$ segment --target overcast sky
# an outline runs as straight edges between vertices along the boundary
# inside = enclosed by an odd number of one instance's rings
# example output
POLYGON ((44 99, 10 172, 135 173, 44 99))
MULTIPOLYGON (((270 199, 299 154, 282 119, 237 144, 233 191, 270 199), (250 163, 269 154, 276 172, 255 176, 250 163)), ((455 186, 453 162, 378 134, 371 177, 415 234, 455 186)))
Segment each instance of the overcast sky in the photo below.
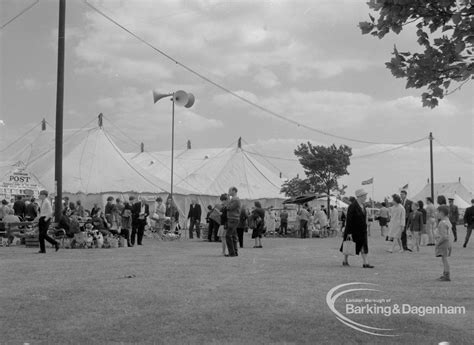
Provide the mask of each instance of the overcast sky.
MULTIPOLYGON (((352 0, 310 1, 241 1, 89 0, 91 4, 152 45, 186 66, 252 102, 299 123, 340 136, 382 143, 406 142, 429 136, 430 130, 439 141, 435 143, 435 182, 457 181, 458 177, 470 188, 474 187, 474 131, 473 82, 443 100, 435 110, 423 108, 420 101, 421 90, 406 90, 404 80, 394 78, 385 66, 395 43, 400 51, 418 49, 413 28, 408 27, 399 35, 390 34, 382 40, 362 34, 356 25, 369 17, 365 1, 352 0)), ((148 150, 169 150, 171 138, 171 103, 165 99, 153 105, 151 89, 166 93, 181 89, 194 93, 197 103, 190 109, 176 108, 176 146, 182 149, 189 138, 195 148, 226 147, 242 136, 249 150, 282 159, 265 158, 263 162, 291 178, 302 171, 292 151, 300 143, 308 140, 318 145, 345 144, 353 147, 354 156, 347 176, 340 181, 349 185, 349 194, 359 187, 362 180, 374 177, 375 198, 380 198, 397 191, 403 185, 410 182, 410 193, 414 194, 425 184, 429 174, 429 144, 428 140, 388 153, 363 157, 369 153, 391 149, 391 145, 363 144, 334 138, 282 120, 244 102, 190 72, 154 50, 99 14, 81 0, 68 1, 67 5, 64 120, 66 128, 79 128, 92 121, 102 112, 106 117, 105 126, 114 136, 123 151, 137 151, 142 141, 148 150)), ((51 125, 55 124, 57 56, 58 0, 42 0, 25 13, 0 30, 1 66, 0 149, 46 118, 51 125)), ((0 19, 2 26, 34 1, 30 0, 0 0, 0 19)))

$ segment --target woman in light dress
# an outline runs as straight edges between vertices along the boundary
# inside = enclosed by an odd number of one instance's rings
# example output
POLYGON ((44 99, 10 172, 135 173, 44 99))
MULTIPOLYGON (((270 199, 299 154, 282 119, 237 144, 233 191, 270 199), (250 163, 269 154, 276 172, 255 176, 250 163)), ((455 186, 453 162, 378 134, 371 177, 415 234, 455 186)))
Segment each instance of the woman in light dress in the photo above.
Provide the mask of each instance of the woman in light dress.
POLYGON ((337 232, 339 228, 339 214, 338 210, 336 206, 330 205, 330 225, 331 231, 337 234, 337 232))
POLYGON ((401 204, 401 199, 399 195, 393 193, 392 197, 395 204, 390 208, 390 221, 388 224, 388 234, 389 240, 392 240, 393 242, 387 252, 393 253, 396 244, 398 244, 400 248, 400 252, 404 252, 401 240, 401 235, 405 227, 405 208, 401 204))
POLYGON ((426 200, 427 204, 425 210, 426 208, 426 231, 428 235, 428 246, 434 246, 435 244, 434 232, 436 228, 437 222, 436 218, 437 216, 437 211, 434 205, 433 200, 431 197, 427 197, 426 200))
POLYGON ((327 237, 328 234, 327 233, 328 219, 326 214, 323 209, 320 209, 316 211, 316 220, 319 224, 320 225, 321 237, 327 237))
POLYGON ((276 217, 271 207, 268 211, 268 213, 265 218, 265 225, 267 230, 267 234, 271 235, 275 235, 274 234, 276 227, 276 217))

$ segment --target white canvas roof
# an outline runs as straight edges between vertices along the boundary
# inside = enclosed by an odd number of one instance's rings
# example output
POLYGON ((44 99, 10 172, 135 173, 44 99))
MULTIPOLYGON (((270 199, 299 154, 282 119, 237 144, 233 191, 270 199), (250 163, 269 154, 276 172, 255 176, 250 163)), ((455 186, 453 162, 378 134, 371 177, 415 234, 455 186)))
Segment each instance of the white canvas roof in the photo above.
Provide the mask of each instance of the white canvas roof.
MULTIPOLYGON (((466 188, 461 182, 453 182, 451 183, 434 183, 434 201, 436 204, 436 199, 438 195, 443 195, 447 198, 451 197, 455 199, 454 203, 460 208, 465 208, 470 206, 470 200, 474 197, 473 193, 466 188)), ((408 196, 412 200, 421 200, 424 202, 427 197, 431 196, 431 184, 427 184, 421 191, 412 197, 408 196)))
MULTIPOLYGON (((239 197, 243 199, 275 198, 282 199, 285 197, 280 192, 282 181, 279 176, 240 148, 233 147, 231 148, 191 149, 175 152, 174 167, 174 179, 177 186, 190 190, 197 194, 206 195, 219 195, 228 191, 229 187, 236 186, 239 191, 239 197)), ((146 152, 135 154, 128 154, 132 161, 150 173, 166 180, 170 178, 170 167, 171 155, 169 151, 162 152, 146 152)))
MULTIPOLYGON (((63 192, 76 193, 81 192, 87 194, 114 192, 147 192, 156 193, 169 191, 170 183, 162 180, 143 171, 133 165, 127 159, 102 128, 95 128, 77 133, 65 139, 63 149, 63 192)), ((51 191, 54 191, 54 149, 41 154, 29 161, 28 167, 39 179, 41 184, 51 191)), ((188 190, 176 186, 173 190, 177 193, 188 194, 188 190)))

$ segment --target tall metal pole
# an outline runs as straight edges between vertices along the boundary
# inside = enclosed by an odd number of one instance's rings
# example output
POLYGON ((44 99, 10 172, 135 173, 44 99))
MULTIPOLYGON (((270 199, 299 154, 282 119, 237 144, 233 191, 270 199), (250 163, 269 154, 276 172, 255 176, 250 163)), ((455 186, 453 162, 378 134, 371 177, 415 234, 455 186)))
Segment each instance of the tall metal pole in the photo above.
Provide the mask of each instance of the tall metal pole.
POLYGON ((176 224, 174 223, 175 208, 173 193, 173 189, 174 167, 174 130, 175 108, 175 94, 173 91, 172 98, 172 133, 171 154, 171 175, 170 196, 170 204, 171 202, 170 209, 171 225, 170 230, 174 232, 176 224))
POLYGON ((430 161, 431 179, 430 177, 431 185, 431 197, 434 202, 434 176, 433 157, 433 136, 431 131, 429 137, 430 143, 430 161))
POLYGON ((62 201, 62 166, 63 144, 63 111, 64 89, 64 69, 65 47, 65 24, 66 4, 66 0, 59 0, 59 16, 58 39, 58 53, 57 76, 57 86, 56 109, 56 119, 55 156, 55 183, 56 191, 55 214, 55 220, 58 221, 61 215, 62 201))

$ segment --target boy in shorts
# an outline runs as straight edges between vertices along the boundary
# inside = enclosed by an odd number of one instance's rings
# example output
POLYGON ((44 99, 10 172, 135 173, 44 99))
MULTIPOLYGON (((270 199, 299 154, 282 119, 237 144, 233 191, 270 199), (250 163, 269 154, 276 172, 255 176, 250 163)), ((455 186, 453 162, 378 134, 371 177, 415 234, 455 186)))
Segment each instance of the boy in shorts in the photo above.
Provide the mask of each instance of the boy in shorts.
POLYGON ((438 207, 438 212, 441 219, 438 225, 435 236, 436 239, 435 252, 436 257, 441 257, 443 263, 444 271, 442 276, 437 280, 442 281, 450 281, 450 270, 447 258, 451 255, 452 246, 451 233, 451 224, 448 217, 449 213, 449 208, 445 205, 443 205, 438 207))

